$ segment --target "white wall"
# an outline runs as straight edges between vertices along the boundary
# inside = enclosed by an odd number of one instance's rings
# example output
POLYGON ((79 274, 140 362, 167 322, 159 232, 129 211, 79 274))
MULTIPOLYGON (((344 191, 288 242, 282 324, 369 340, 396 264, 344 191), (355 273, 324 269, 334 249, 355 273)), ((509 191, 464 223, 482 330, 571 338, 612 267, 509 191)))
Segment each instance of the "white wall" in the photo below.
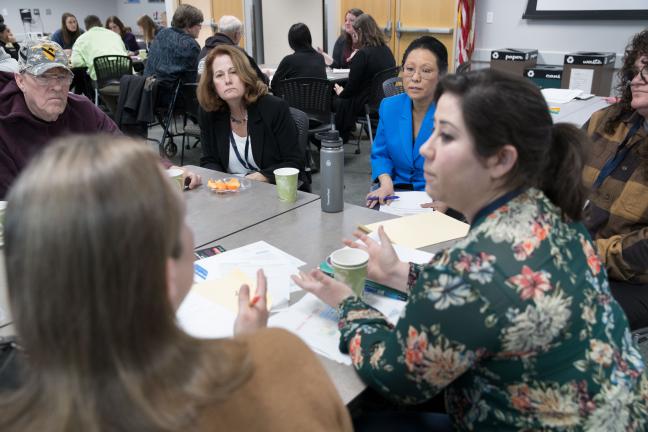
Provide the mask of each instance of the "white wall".
POLYGON ((103 0, 68 0, 64 1, 58 0, 54 1, 50 0, 35 0, 21 1, 11 0, 0 2, 0 13, 5 17, 5 22, 12 30, 19 40, 24 32, 22 22, 20 19, 19 9, 24 8, 32 9, 32 15, 34 19, 33 8, 39 9, 41 20, 31 24, 31 31, 29 24, 26 24, 27 31, 52 33, 61 27, 61 15, 65 12, 70 12, 76 16, 82 29, 83 27, 83 19, 88 15, 93 14, 99 16, 103 21, 108 16, 117 14, 117 4, 115 0, 101 1, 103 0), (48 8, 52 14, 45 15, 48 8))
POLYGON ((135 33, 139 32, 136 23, 137 18, 145 13, 151 16, 156 12, 161 12, 165 10, 165 3, 148 3, 148 0, 140 0, 141 3, 128 4, 123 0, 31 0, 24 1, 9 0, 1 0, 0 5, 0 13, 4 16, 6 24, 11 28, 13 33, 21 40, 24 32, 19 12, 20 7, 32 9, 32 16, 37 19, 33 14, 33 8, 40 9, 40 20, 36 21, 30 26, 26 24, 26 31, 52 33, 60 27, 61 15, 65 12, 69 12, 75 15, 83 29, 83 19, 88 15, 92 14, 96 15, 104 22, 109 15, 117 15, 126 25, 131 27, 135 33), (46 9, 50 9, 51 15, 46 15, 46 9))
POLYGON ((479 0, 476 4, 476 40, 473 61, 480 67, 487 67, 491 50, 501 48, 539 48, 538 64, 562 65, 565 53, 575 51, 607 51, 617 53, 616 67, 620 66, 625 46, 631 37, 648 26, 648 22, 639 20, 633 21, 603 21, 585 20, 581 21, 565 20, 522 20, 522 14, 526 8, 527 0, 479 0), (493 23, 486 23, 487 12, 493 12, 493 23))
MULTIPOLYGON (((165 2, 149 3, 148 0, 139 0, 142 2, 138 4, 125 3, 124 0, 117 0, 117 9, 116 14, 122 21, 125 25, 131 27, 133 33, 140 33, 139 29, 136 23, 137 19, 142 15, 147 14, 157 22, 159 18, 156 19, 155 14, 161 15, 165 10, 165 2)), ((104 22, 106 17, 101 17, 104 22)))
POLYGON ((277 65, 283 57, 293 52, 289 46, 287 37, 290 26, 296 23, 301 22, 307 25, 311 33, 313 46, 323 46, 323 23, 322 0, 270 0, 264 2, 262 7, 263 21, 264 51, 264 63, 270 65, 277 65))

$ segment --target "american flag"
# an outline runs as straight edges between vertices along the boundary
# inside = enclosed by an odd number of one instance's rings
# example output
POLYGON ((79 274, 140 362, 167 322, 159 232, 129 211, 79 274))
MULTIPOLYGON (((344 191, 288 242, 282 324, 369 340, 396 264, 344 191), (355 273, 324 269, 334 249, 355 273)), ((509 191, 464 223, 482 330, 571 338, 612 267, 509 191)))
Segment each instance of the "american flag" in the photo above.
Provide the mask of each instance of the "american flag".
POLYGON ((457 23, 457 28, 459 32, 457 39, 458 62, 461 64, 470 61, 474 48, 474 41, 475 31, 474 26, 475 0, 459 0, 458 4, 457 23))

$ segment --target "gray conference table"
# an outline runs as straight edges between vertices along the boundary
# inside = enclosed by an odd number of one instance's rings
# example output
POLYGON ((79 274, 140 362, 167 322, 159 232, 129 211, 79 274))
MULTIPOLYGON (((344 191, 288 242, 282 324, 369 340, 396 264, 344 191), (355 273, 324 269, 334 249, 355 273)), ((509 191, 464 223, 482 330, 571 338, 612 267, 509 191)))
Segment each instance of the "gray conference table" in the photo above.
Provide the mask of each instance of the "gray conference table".
POLYGON ((283 202, 278 199, 275 185, 267 183, 252 181, 249 189, 234 193, 226 193, 222 194, 211 191, 207 186, 207 182, 210 178, 217 179, 231 176, 231 175, 194 166, 185 167, 201 175, 203 179, 203 185, 196 189, 184 192, 187 208, 187 223, 193 229, 196 248, 208 243, 257 224, 314 201, 319 200, 319 195, 298 191, 296 202, 292 203, 283 202))
MULTIPOLYGON (((325 213, 321 211, 320 201, 307 204, 269 220, 211 243, 210 246, 221 245, 228 250, 262 240, 308 263, 301 269, 309 269, 317 267, 333 250, 343 247, 341 238, 352 238, 352 234, 359 224, 368 224, 394 218, 392 215, 346 203, 343 212, 338 213, 325 213)), ((338 363, 323 356, 319 356, 345 404, 351 403, 366 387, 357 375, 352 367, 338 363)), ((422 249, 433 253, 455 242, 451 241, 422 249)), ((296 301, 303 294, 296 292, 291 301, 296 301)))

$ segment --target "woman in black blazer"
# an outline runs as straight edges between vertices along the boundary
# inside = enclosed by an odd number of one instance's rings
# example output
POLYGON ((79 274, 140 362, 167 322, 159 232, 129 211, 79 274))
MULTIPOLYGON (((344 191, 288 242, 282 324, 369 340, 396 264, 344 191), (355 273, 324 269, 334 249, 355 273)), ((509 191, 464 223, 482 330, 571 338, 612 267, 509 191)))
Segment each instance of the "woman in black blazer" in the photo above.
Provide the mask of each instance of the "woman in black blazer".
POLYGON ((355 127, 357 115, 364 114, 364 106, 368 99, 372 80, 375 74, 391 67, 395 67, 395 60, 391 51, 385 42, 384 35, 372 17, 367 14, 362 14, 353 22, 353 27, 357 36, 357 44, 359 48, 351 58, 349 77, 345 87, 335 84, 335 90, 339 97, 336 109, 335 124, 344 142, 348 140, 351 130, 355 127))
POLYGON ((267 94, 267 86, 259 80, 244 53, 236 47, 220 45, 211 50, 205 61, 205 69, 198 86, 197 96, 201 107, 199 118, 203 151, 201 162, 202 167, 244 176, 253 180, 275 183, 273 170, 278 168, 291 167, 300 169, 300 179, 304 180, 305 150, 300 147, 298 140, 298 133, 287 103, 283 100, 267 94))
POLYGON ((312 46, 312 38, 308 27, 302 23, 298 23, 291 26, 288 33, 288 41, 290 46, 294 53, 286 56, 282 59, 272 79, 271 86, 274 91, 280 81, 291 78, 310 77, 326 79, 326 65, 324 59, 312 46))

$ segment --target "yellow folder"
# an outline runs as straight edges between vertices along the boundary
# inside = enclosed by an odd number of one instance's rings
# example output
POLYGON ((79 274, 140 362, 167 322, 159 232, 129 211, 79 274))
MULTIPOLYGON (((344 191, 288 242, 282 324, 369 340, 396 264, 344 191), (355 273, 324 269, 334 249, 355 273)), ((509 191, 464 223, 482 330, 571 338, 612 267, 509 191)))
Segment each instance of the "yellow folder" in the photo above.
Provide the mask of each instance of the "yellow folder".
POLYGON ((440 212, 436 211, 434 212, 424 213, 388 220, 367 225, 363 225, 359 227, 362 231, 369 232, 376 231, 381 224, 386 233, 394 244, 406 246, 413 248, 419 248, 461 238, 466 236, 469 229, 469 225, 459 221, 440 212))

